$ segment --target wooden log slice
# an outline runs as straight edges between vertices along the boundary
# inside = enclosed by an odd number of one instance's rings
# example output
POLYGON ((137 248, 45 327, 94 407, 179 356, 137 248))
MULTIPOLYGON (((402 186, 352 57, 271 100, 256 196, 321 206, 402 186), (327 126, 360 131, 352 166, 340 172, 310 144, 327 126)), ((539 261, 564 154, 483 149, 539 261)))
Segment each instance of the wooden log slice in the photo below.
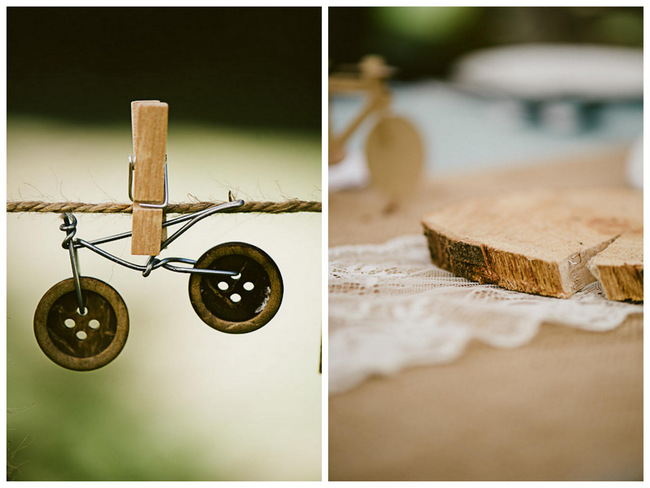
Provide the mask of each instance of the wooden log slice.
POLYGON ((636 231, 622 234, 604 250, 589 261, 588 266, 591 272, 601 283, 608 299, 623 301, 621 300, 643 301, 643 231, 636 231))
POLYGON ((629 189, 594 189, 548 190, 531 191, 487 199, 468 200, 436 210, 423 217, 422 222, 433 262, 440 267, 470 280, 498 285, 513 290, 555 297, 567 298, 599 277, 609 298, 620 300, 642 300, 642 252, 643 206, 641 192, 629 189), (620 244, 610 247, 620 239, 620 244), (615 250, 624 247, 625 252, 615 250))

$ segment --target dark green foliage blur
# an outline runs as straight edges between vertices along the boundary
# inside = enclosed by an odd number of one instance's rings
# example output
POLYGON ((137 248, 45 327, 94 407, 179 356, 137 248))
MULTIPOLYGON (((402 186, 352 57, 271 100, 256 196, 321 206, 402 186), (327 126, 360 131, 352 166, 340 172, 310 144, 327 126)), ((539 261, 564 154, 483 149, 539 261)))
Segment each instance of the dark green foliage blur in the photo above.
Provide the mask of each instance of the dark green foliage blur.
POLYGON ((478 49, 516 43, 587 43, 639 47, 643 47, 643 8, 639 7, 376 7, 372 8, 329 8, 329 59, 332 67, 344 63, 355 63, 365 54, 379 54, 385 57, 388 63, 399 68, 394 78, 407 80, 425 77, 445 77, 456 60, 464 54, 478 49))
POLYGON ((105 122, 129 120, 131 100, 158 99, 170 104, 170 121, 188 120, 232 126, 247 126, 321 131, 321 8, 7 8, 7 106, 9 115, 43 115, 73 120, 105 122))

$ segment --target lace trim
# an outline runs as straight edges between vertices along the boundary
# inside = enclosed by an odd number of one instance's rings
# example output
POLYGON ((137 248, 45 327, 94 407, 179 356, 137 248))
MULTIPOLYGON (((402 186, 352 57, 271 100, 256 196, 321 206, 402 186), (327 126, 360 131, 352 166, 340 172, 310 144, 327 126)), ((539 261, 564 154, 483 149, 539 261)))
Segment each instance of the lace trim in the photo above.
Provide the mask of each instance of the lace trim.
POLYGON ((533 340, 542 322, 550 322, 591 331, 606 331, 616 328, 629 314, 642 312, 644 306, 607 300, 598 282, 592 283, 569 299, 559 299, 514 292, 491 285, 483 285, 457 277, 431 264, 424 236, 403 236, 380 245, 341 246, 329 250, 329 390, 332 395, 354 387, 372 375, 391 375, 411 366, 447 363, 460 357, 469 341, 475 339, 495 347, 510 348, 522 346, 533 340))

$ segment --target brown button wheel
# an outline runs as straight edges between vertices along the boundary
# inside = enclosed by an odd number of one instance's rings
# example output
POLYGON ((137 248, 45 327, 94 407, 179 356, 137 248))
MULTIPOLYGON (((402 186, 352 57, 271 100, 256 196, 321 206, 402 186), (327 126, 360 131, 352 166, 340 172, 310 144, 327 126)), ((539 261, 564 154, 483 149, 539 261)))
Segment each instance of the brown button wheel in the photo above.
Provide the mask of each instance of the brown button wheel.
POLYGON ((52 361, 65 368, 81 371, 97 369, 107 364, 121 352, 128 336, 129 324, 127 308, 121 296, 105 282, 90 277, 81 277, 80 281, 84 303, 86 309, 84 314, 80 311, 73 277, 60 282, 47 291, 38 304, 34 318, 34 330, 37 341, 42 350, 52 361))
POLYGON ((195 264, 195 268, 222 270, 237 272, 236 276, 192 274, 189 281, 189 291, 190 301, 196 313, 208 325, 220 331, 230 333, 246 333, 259 329, 273 318, 280 306, 283 294, 283 284, 280 272, 274 261, 262 250, 249 244, 238 242, 231 242, 218 245, 204 253, 195 264))

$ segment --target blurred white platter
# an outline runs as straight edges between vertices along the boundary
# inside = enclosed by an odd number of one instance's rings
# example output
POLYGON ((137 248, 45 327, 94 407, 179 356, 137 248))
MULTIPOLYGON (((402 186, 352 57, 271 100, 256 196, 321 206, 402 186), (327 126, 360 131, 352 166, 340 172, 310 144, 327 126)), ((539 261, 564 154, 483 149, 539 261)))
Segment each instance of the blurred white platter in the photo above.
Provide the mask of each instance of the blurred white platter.
POLYGON ((455 83, 464 89, 480 94, 539 100, 566 98, 603 101, 640 100, 643 93, 643 54, 642 49, 597 45, 549 44, 523 44, 480 50, 466 56, 457 63, 453 77, 455 83))

